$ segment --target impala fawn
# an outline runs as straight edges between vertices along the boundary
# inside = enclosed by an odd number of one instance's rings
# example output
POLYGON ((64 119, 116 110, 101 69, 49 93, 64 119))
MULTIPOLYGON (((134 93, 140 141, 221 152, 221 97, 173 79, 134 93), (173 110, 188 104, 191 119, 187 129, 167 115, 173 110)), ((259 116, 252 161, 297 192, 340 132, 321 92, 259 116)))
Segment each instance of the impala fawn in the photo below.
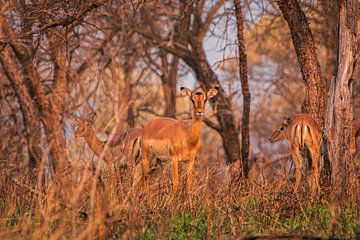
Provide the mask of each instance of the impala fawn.
POLYGON ((188 97, 192 104, 192 119, 182 121, 170 118, 160 118, 150 121, 144 128, 142 134, 141 161, 143 172, 144 184, 149 196, 149 202, 151 205, 150 178, 150 173, 151 161, 156 158, 170 157, 172 166, 172 175, 173 193, 177 192, 179 183, 178 176, 178 167, 179 161, 187 161, 187 181, 188 191, 190 194, 192 187, 192 173, 194 165, 195 157, 200 147, 200 132, 205 108, 205 104, 207 100, 215 96, 220 88, 210 88, 207 92, 202 88, 197 88, 193 91, 184 87, 180 87, 183 96, 188 97))
MULTIPOLYGON (((111 162, 115 162, 119 161, 121 167, 126 167, 128 163, 135 163, 137 157, 140 151, 138 142, 141 135, 141 129, 137 128, 133 128, 122 134, 118 134, 114 136, 113 140, 109 143, 109 147, 108 151, 104 155, 104 161, 109 164, 111 162)), ((93 117, 90 119, 82 119, 76 117, 75 120, 78 125, 74 135, 77 137, 84 137, 90 148, 94 153, 95 155, 100 156, 104 149, 106 142, 101 141, 96 135, 96 131, 94 125, 94 121, 93 117)))
POLYGON ((314 120, 308 114, 298 114, 292 118, 288 118, 280 125, 279 129, 274 132, 269 140, 273 143, 284 139, 288 140, 294 160, 296 169, 296 179, 294 191, 297 192, 298 189, 301 182, 302 175, 302 171, 306 172, 308 170, 311 172, 307 177, 313 197, 315 194, 320 195, 319 172, 319 166, 320 150, 322 142, 322 135, 321 131, 314 120), (309 169, 306 168, 307 165, 309 169), (304 169, 303 163, 305 167, 304 169))

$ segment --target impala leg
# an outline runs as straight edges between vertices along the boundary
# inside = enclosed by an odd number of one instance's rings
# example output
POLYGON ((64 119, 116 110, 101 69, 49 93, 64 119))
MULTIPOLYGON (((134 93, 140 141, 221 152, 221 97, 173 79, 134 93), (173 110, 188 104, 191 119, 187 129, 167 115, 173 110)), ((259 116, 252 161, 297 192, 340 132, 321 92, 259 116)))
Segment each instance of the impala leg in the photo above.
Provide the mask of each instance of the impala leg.
POLYGON ((142 178, 143 174, 142 173, 142 165, 139 163, 134 166, 133 175, 133 182, 132 187, 136 192, 137 190, 137 189, 140 185, 142 178))
POLYGON ((319 158, 320 152, 319 148, 314 146, 314 147, 309 150, 311 155, 312 163, 311 169, 312 171, 312 177, 311 181, 312 181, 311 187, 312 195, 314 196, 316 192, 317 197, 321 196, 320 195, 319 173, 319 158))
POLYGON ((128 202, 130 197, 134 195, 138 191, 141 184, 143 175, 142 172, 142 165, 143 164, 139 163, 135 165, 133 171, 133 180, 132 185, 127 194, 123 203, 127 203, 128 202))
POLYGON ((295 194, 297 192, 301 182, 302 174, 302 157, 300 156, 299 149, 297 148, 293 148, 293 156, 295 164, 296 170, 296 180, 294 190, 295 194))
POLYGON ((144 181, 145 188, 148 194, 149 200, 149 204, 151 207, 152 203, 152 195, 150 189, 150 164, 148 154, 146 151, 143 151, 144 154, 142 159, 141 162, 142 166, 142 170, 144 181))
POLYGON ((195 159, 193 158, 188 162, 187 167, 187 182, 188 194, 192 194, 192 175, 195 159))
POLYGON ((177 192, 179 183, 178 174, 178 158, 174 156, 171 157, 172 167, 172 177, 173 191, 174 197, 177 192))

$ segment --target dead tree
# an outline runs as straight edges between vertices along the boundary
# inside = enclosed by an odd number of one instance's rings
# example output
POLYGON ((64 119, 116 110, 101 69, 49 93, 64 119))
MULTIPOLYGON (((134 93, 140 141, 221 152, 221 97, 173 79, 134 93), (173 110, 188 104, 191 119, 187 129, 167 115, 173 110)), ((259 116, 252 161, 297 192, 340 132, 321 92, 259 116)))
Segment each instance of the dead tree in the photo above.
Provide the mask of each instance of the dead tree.
POLYGON ((342 0, 338 2, 339 9, 338 24, 338 34, 336 75, 331 84, 326 117, 326 134, 328 139, 330 139, 331 129, 334 128, 335 132, 333 142, 333 146, 328 151, 330 156, 332 171, 332 184, 333 190, 331 196, 332 202, 338 203, 346 198, 349 188, 353 188, 358 189, 359 183, 355 173, 356 166, 353 158, 350 153, 351 137, 351 124, 353 120, 353 112, 351 86, 356 78, 355 71, 359 67, 360 31, 359 26, 356 25, 360 18, 359 4, 356 0, 350 1, 342 0))

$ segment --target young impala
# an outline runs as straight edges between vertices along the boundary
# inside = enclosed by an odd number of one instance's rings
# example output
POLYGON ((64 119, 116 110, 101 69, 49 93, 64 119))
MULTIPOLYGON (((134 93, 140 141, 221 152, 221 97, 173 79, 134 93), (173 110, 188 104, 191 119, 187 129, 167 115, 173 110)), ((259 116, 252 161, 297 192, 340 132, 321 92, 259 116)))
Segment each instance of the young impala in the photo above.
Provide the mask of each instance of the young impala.
MULTIPOLYGON (((135 162, 139 149, 138 139, 140 138, 141 134, 141 129, 134 128, 129 130, 123 134, 118 134, 114 136, 113 141, 110 142, 108 151, 104 155, 104 161, 108 163, 115 161, 119 161, 121 166, 124 167, 130 162, 135 162)), ((94 153, 95 155, 100 156, 104 149, 106 142, 101 141, 96 135, 96 131, 94 125, 94 118, 86 119, 75 117, 75 120, 77 124, 77 128, 75 132, 75 137, 84 137, 90 148, 94 153)))
POLYGON ((319 174, 319 163, 320 151, 322 140, 322 133, 314 120, 308 114, 298 114, 292 119, 288 118, 280 125, 279 129, 274 132, 269 140, 273 143, 284 139, 288 140, 295 163, 296 173, 295 191, 296 193, 301 182, 302 175, 302 171, 310 170, 310 173, 307 178, 313 195, 315 194, 320 195, 319 174), (310 169, 306 169, 307 165, 310 169), (303 163, 305 167, 303 170, 303 163))
POLYGON ((192 119, 182 121, 170 118, 160 118, 150 121, 144 128, 142 134, 141 160, 143 171, 144 183, 149 196, 149 201, 151 204, 150 179, 150 169, 151 161, 155 158, 163 159, 165 157, 170 157, 172 166, 172 175, 173 193, 177 192, 179 182, 178 177, 178 167, 179 161, 187 161, 187 178, 188 192, 191 193, 192 183, 192 174, 195 157, 200 147, 200 132, 202 123, 202 119, 204 115, 205 105, 206 101, 216 95, 219 89, 218 87, 210 88, 207 92, 202 88, 197 88, 192 91, 184 87, 180 87, 182 95, 188 97, 192 104, 192 119))

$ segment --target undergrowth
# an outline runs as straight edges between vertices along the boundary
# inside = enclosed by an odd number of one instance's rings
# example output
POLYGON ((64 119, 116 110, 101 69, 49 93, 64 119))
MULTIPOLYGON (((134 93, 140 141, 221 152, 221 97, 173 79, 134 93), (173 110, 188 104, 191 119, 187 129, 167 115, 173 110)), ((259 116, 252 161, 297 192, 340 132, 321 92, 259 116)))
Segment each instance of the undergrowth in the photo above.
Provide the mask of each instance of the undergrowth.
MULTIPOLYGON (((0 239, 7 239, 21 238, 26 239, 42 239, 46 238, 61 239, 77 238, 124 239, 229 239, 253 236, 274 236, 281 235, 314 236, 324 238, 353 239, 360 235, 360 205, 351 197, 341 206, 342 210, 331 233, 328 229, 332 219, 327 194, 313 204, 304 187, 298 196, 292 192, 291 184, 285 183, 278 191, 274 191, 271 185, 264 187, 254 186, 246 180, 219 181, 226 178, 213 170, 213 178, 203 178, 199 172, 196 178, 197 185, 194 194, 190 196, 186 190, 186 180, 178 194, 174 198, 171 193, 171 183, 167 178, 167 174, 160 174, 153 182, 154 201, 150 207, 145 191, 141 189, 133 193, 126 203, 124 193, 129 193, 131 181, 122 182, 122 190, 117 191, 119 182, 110 179, 121 179, 116 176, 111 174, 105 178, 105 190, 98 186, 96 192, 92 191, 92 183, 94 178, 90 176, 82 189, 78 184, 68 189, 54 184, 43 190, 47 194, 39 195, 36 191, 30 192, 23 186, 6 181, 6 191, 1 191, 0 202, 1 221, 0 226, 0 239), (66 194, 63 190, 68 190, 70 194, 66 194)), ((123 176, 122 179, 132 180, 123 176)))

